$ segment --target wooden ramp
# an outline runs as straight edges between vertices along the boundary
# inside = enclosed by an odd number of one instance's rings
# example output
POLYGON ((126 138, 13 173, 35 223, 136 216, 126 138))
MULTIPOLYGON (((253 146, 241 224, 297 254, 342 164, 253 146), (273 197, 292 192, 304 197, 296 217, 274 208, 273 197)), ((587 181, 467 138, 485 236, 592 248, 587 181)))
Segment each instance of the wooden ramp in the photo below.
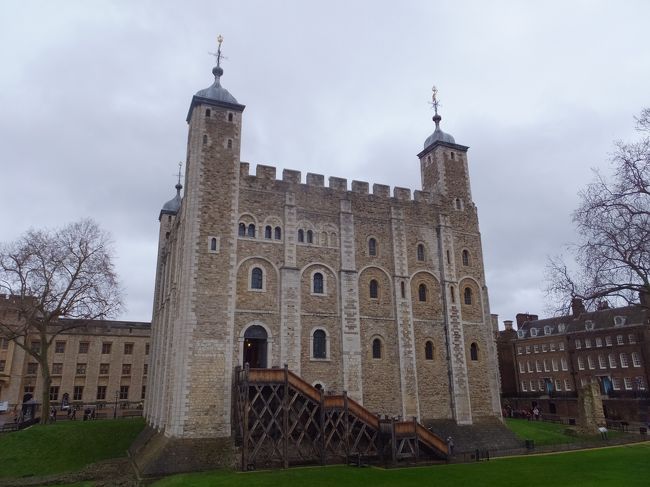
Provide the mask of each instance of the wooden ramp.
POLYGON ((237 367, 234 380, 234 401, 236 429, 241 448, 241 469, 248 470, 264 467, 275 467, 286 468, 292 465, 338 463, 397 463, 401 461, 446 460, 448 453, 446 442, 415 421, 383 420, 346 395, 326 395, 286 368, 283 369, 253 369, 237 367))

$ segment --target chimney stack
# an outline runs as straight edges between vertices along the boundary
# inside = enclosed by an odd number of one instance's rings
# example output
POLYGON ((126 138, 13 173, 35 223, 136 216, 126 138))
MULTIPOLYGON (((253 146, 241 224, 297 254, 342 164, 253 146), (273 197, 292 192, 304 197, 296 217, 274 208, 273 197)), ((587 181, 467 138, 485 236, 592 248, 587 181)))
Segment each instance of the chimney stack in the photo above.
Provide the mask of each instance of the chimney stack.
POLYGON ((573 298, 571 302, 572 314, 576 317, 585 312, 586 310, 582 299, 578 298, 573 298))
POLYGON ((513 321, 511 320, 506 320, 503 322, 506 331, 512 331, 513 327, 513 321))
POLYGON ((538 319, 538 315, 534 315, 527 313, 519 313, 516 315, 516 319, 517 327, 518 329, 522 327, 525 322, 530 321, 537 321, 538 319))

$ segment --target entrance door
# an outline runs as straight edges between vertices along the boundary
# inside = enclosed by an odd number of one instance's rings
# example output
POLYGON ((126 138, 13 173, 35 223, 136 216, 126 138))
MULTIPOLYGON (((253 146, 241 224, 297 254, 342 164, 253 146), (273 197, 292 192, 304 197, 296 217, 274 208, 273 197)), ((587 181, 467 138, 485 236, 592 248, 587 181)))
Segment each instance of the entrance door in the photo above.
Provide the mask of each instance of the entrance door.
POLYGON ((248 363, 250 368, 267 368, 267 334, 265 329, 258 325, 253 325, 246 330, 244 337, 243 362, 244 364, 248 363))

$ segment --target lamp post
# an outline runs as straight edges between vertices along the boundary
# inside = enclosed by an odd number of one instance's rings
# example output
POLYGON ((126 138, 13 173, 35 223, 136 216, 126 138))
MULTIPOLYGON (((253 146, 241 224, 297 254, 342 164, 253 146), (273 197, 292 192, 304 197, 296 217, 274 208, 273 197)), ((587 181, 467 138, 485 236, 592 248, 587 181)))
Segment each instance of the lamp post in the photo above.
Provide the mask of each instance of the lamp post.
POLYGON ((114 408, 114 412, 113 419, 116 419, 117 415, 117 410, 119 393, 116 389, 114 396, 115 398, 114 408))

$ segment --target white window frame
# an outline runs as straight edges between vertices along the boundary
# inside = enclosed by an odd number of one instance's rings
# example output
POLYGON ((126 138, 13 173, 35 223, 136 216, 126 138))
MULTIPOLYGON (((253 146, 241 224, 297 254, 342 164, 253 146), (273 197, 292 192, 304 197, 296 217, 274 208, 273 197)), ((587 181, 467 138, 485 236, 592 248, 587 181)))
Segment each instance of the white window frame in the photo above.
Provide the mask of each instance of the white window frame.
POLYGON ((519 371, 520 373, 524 373, 526 372, 525 367, 525 363, 523 361, 519 361, 519 371))
POLYGON ((589 338, 585 338, 584 341, 585 348, 591 348, 591 339, 589 338))
POLYGON ((554 357, 551 361, 552 369, 554 371, 559 371, 558 363, 556 359, 554 357))
POLYGON ((585 370, 585 363, 584 358, 583 356, 579 356, 578 359, 578 369, 581 370, 585 370))
POLYGON ((631 357, 632 355, 632 361, 633 367, 641 367, 641 361, 639 352, 632 352, 631 357))
POLYGON ((562 371, 567 371, 568 369, 568 363, 566 358, 564 357, 562 357, 561 360, 561 367, 562 371))
POLYGON ((632 379, 629 377, 625 377, 624 380, 624 384, 625 390, 632 390, 633 388, 632 379))
POLYGON ((605 345, 607 346, 611 346, 613 345, 612 338, 611 336, 606 336, 605 339, 605 345))
POLYGON ((604 355, 600 354, 598 356, 599 368, 602 369, 606 369, 607 367, 607 360, 606 360, 604 355))
POLYGON ((600 337, 596 337, 595 340, 595 344, 596 348, 599 348, 603 346, 602 338, 600 337))
POLYGON ((621 363, 621 368, 628 368, 629 366, 629 359, 627 355, 627 353, 623 352, 619 354, 619 358, 621 363))
POLYGON ((621 388, 621 379, 618 377, 613 377, 612 380, 612 384, 613 390, 620 390, 621 388))
POLYGON ((535 344, 533 348, 534 353, 539 353, 539 345, 535 344))
POLYGON ((634 334, 629 334, 628 337, 628 343, 631 344, 636 344, 636 335, 634 334))
POLYGON ((587 362, 589 370, 595 370, 595 362, 592 356, 588 354, 587 358, 587 362))
POLYGON ((571 384, 569 379, 565 378, 564 381, 564 387, 565 391, 571 391, 571 384))
POLYGON ((563 351, 565 350, 565 346, 564 342, 559 342, 558 345, 558 349, 559 351, 563 351))
POLYGON ((624 345, 624 339, 623 335, 617 335, 616 339, 617 343, 617 345, 624 345))
POLYGON ((609 367, 612 368, 617 368, 617 364, 616 355, 613 353, 609 353, 608 356, 609 367))
POLYGON ((575 347, 576 349, 580 349, 582 348, 582 344, 580 339, 575 339, 575 347))
POLYGON ((537 359, 535 362, 535 366, 536 372, 542 372, 541 363, 537 359))

